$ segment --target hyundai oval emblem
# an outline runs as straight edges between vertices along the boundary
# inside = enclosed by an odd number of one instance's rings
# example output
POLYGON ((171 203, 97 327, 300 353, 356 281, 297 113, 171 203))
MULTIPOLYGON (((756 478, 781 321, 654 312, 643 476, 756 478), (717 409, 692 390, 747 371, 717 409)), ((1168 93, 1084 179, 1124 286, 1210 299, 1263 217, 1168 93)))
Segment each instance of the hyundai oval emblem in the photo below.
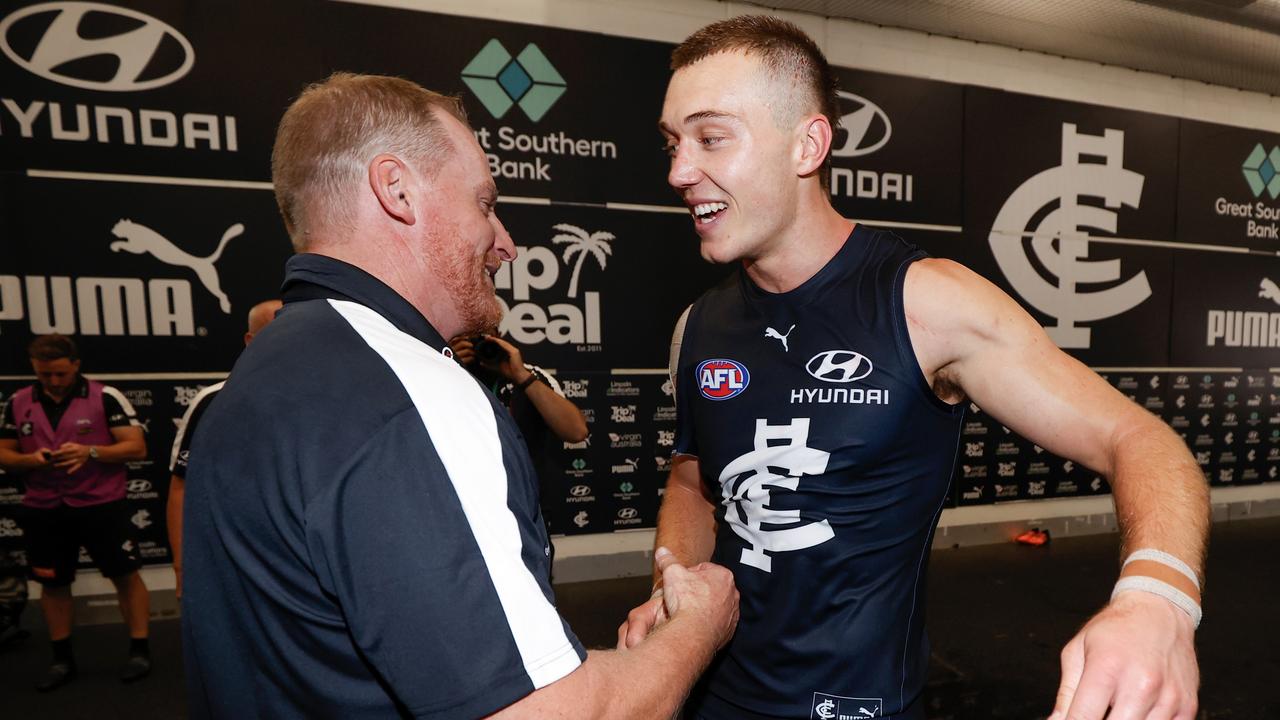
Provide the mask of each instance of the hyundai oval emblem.
POLYGON ((806 365, 806 369, 812 377, 825 382, 836 383, 849 383, 866 377, 874 370, 871 361, 860 353, 848 350, 831 350, 815 354, 806 365))

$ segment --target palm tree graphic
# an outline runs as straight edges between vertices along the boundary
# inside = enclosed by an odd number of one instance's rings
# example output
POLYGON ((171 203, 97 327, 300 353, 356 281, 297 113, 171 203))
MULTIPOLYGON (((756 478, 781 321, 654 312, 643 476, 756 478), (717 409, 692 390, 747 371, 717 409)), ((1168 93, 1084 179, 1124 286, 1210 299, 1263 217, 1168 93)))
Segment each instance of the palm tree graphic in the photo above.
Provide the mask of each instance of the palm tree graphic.
POLYGON ((605 269, 607 256, 611 254, 611 247, 608 242, 617 238, 609 232, 599 232, 589 233, 585 230, 576 226, 562 223, 553 226, 554 230, 561 231, 551 239, 554 244, 569 243, 563 255, 563 262, 567 265, 576 253, 577 257, 568 291, 568 297, 576 297, 577 285, 582 265, 588 254, 594 256, 602 270, 605 269))

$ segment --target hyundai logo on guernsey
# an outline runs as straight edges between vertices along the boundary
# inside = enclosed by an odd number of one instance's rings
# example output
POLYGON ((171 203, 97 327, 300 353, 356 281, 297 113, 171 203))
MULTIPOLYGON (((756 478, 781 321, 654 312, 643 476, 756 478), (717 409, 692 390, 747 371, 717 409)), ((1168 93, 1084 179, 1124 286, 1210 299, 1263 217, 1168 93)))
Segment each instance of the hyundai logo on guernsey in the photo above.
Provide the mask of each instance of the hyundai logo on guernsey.
MULTIPOLYGON (((848 384, 868 377, 873 372, 873 365, 870 359, 860 353, 850 350, 828 350, 814 355, 806 365, 806 370, 812 377, 825 383, 848 384)), ((889 405, 889 390, 879 388, 845 387, 792 388, 790 398, 791 404, 826 404, 889 405)))
MULTIPOLYGON (((46 2, 19 9, 0 19, 0 51, 13 63, 36 76, 58 84, 99 92, 134 93, 157 89, 182 80, 194 67, 196 56, 191 44, 181 32, 159 19, 131 9, 92 2, 46 2)), ((100 106, 82 102, 71 104, 49 99, 0 97, 9 117, 0 116, 0 122, 17 124, 0 131, 26 139, 137 145, 152 147, 238 151, 236 118, 204 112, 179 112, 153 107, 127 107, 117 101, 100 106)))
POLYGON ((705 398, 716 401, 728 400, 742 393, 747 388, 750 378, 749 370, 742 363, 729 359, 718 358, 706 360, 700 363, 695 370, 695 379, 701 393, 705 398))

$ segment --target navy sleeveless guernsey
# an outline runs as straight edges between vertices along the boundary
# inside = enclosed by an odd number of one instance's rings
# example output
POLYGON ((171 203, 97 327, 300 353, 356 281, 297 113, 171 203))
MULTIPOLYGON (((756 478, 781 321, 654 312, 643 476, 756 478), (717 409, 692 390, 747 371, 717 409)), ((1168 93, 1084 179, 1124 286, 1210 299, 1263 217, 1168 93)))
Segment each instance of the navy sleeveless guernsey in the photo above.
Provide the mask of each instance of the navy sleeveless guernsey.
POLYGON ((908 266, 926 254, 893 234, 858 225, 832 260, 799 288, 778 295, 757 288, 742 269, 703 295, 688 311, 675 371, 679 412, 676 453, 698 456, 702 477, 717 505, 718 528, 713 561, 732 569, 741 597, 740 621, 734 638, 715 660, 689 702, 692 718, 924 718, 918 699, 925 680, 929 648, 924 630, 924 583, 929 549, 954 466, 964 408, 939 401, 925 380, 910 344, 903 306, 903 283, 908 266))

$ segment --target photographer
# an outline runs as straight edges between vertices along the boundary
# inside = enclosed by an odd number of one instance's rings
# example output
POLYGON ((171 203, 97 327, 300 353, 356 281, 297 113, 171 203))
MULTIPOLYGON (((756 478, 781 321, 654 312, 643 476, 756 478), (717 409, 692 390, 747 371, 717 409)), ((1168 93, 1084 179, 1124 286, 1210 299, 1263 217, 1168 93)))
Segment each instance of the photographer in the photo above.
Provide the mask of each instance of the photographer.
POLYGON ((553 377, 535 365, 524 363, 520 350, 507 341, 493 334, 455 338, 449 342, 455 358, 497 396, 514 418, 536 460, 539 454, 535 449, 540 447, 548 429, 559 439, 566 442, 580 442, 588 437, 588 429, 581 412, 574 404, 565 398, 559 385, 553 377))

